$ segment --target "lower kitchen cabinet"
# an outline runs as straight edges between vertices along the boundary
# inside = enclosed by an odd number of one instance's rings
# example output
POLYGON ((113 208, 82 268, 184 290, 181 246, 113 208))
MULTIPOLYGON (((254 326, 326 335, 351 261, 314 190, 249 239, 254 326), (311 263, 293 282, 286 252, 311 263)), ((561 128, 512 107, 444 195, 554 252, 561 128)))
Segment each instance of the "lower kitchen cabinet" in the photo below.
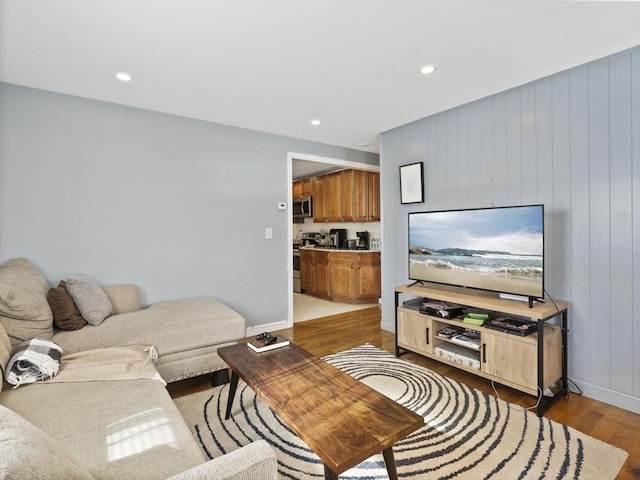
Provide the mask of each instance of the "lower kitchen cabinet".
POLYGON ((315 248, 307 249, 302 248, 300 252, 301 260, 301 286, 304 293, 333 301, 356 304, 369 303, 376 303, 380 297, 381 291, 380 264, 380 252, 319 249, 315 248))

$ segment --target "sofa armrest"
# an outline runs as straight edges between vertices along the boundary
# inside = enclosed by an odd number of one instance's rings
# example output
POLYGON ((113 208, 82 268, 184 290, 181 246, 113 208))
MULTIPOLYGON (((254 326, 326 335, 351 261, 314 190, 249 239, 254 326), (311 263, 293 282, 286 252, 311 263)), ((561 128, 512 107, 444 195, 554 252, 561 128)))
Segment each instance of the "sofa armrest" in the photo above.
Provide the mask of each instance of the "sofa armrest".
POLYGON ((112 315, 133 312, 141 309, 141 305, 140 292, 138 286, 133 284, 122 284, 118 285, 113 285, 101 286, 112 306, 112 315))
POLYGON ((173 476, 166 480, 278 480, 276 455, 266 441, 260 440, 239 449, 173 476))

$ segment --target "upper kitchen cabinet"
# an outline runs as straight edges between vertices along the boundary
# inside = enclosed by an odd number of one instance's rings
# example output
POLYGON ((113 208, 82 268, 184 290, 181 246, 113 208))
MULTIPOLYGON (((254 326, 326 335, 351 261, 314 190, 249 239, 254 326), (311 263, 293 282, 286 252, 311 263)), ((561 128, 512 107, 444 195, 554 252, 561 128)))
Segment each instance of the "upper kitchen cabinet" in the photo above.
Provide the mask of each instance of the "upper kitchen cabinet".
POLYGON ((313 201, 313 217, 315 223, 322 222, 326 222, 325 193, 325 176, 311 178, 313 201))
POLYGON ((354 211, 353 221, 360 222, 371 222, 380 220, 380 195, 379 172, 372 172, 356 170, 354 173, 354 191, 353 195, 354 211))
POLYGON ((293 182, 292 195, 293 199, 309 196, 313 196, 313 192, 312 181, 311 179, 305 179, 299 181, 293 182))
POLYGON ((368 217, 368 221, 380 221, 380 172, 366 172, 368 175, 368 202, 369 208, 368 217))
POLYGON ((318 223, 349 222, 367 222, 380 220, 380 200, 379 173, 349 169, 329 174, 312 178, 311 185, 314 207, 314 222, 318 223))

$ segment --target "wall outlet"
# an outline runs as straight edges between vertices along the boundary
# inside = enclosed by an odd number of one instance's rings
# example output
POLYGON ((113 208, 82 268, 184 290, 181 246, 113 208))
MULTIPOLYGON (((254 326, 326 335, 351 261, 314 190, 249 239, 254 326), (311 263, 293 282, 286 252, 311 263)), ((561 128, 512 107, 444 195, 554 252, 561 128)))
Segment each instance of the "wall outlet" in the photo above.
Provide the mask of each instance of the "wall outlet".
POLYGON ((271 227, 266 227, 265 232, 265 239, 273 239, 273 228, 271 227))

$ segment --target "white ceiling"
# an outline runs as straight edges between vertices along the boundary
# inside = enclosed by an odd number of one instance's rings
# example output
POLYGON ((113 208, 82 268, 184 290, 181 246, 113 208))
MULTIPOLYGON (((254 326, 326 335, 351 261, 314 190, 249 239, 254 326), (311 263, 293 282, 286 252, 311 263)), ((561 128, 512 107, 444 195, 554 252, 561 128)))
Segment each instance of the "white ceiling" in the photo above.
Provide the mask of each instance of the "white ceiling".
POLYGON ((189 0, 0 0, 0 77, 1 81, 367 151, 378 151, 377 134, 409 122, 640 44, 640 2, 517 0, 488 1, 280 0, 193 1, 189 0), (438 64, 438 71, 427 78, 418 74, 418 68, 427 63, 438 64), (114 78, 115 71, 128 71, 136 80, 125 85, 114 78), (312 118, 323 120, 319 128, 309 125, 312 118))

